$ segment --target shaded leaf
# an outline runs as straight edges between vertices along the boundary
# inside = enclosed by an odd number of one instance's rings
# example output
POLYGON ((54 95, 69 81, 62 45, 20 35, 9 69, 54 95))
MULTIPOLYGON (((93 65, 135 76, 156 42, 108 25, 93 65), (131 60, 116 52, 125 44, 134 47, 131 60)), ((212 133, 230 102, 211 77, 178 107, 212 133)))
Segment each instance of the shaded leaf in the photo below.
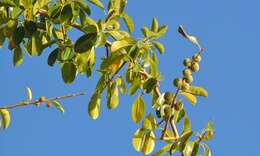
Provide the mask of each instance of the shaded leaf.
POLYGON ((80 37, 76 42, 74 48, 75 52, 80 53, 82 53, 88 51, 94 46, 97 39, 97 33, 88 33, 90 34, 86 34, 80 37))
POLYGON ((154 78, 150 78, 143 84, 143 88, 146 93, 151 93, 151 92, 156 86, 158 81, 154 78))
POLYGON ((19 45, 22 41, 25 35, 25 30, 23 26, 19 26, 21 27, 17 27, 15 30, 13 35, 14 39, 14 43, 17 45, 19 45))
POLYGON ((60 23, 69 22, 72 18, 73 17, 71 5, 69 4, 68 4, 64 6, 61 11, 60 16, 60 23))
POLYGON ((13 64, 14 66, 18 66, 21 65, 22 61, 23 63, 23 55, 22 51, 20 47, 18 47, 14 49, 13 60, 13 64))
POLYGON ((51 53, 50 53, 48 57, 48 61, 47 61, 49 66, 53 66, 55 63, 56 62, 59 51, 59 48, 54 49, 51 53))
POLYGON ((101 100, 100 93, 99 95, 96 91, 92 96, 90 101, 88 105, 88 113, 90 117, 94 120, 95 120, 99 117, 100 111, 100 104, 101 100))
POLYGON ((73 82, 75 78, 77 70, 76 66, 72 63, 70 62, 66 62, 68 63, 64 63, 61 68, 62 76, 64 82, 68 84, 73 82))
POLYGON ((137 96, 137 97, 133 103, 132 108, 132 120, 136 123, 138 123, 143 117, 145 113, 145 104, 141 96, 137 96))

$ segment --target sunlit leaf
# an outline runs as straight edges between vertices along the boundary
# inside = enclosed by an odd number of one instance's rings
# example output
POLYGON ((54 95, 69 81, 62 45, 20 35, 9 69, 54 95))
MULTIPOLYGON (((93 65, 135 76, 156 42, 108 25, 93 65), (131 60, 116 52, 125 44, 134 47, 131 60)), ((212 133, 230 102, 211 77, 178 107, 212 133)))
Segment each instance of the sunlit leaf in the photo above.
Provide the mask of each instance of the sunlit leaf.
POLYGON ((140 152, 140 151, 144 153, 146 155, 150 154, 153 151, 155 143, 155 136, 153 132, 151 131, 145 131, 142 129, 137 129, 137 130, 134 134, 133 138, 132 139, 132 144, 135 150, 140 152))
POLYGON ((185 147, 183 151, 183 155, 186 156, 196 156, 198 152, 199 146, 197 142, 191 141, 192 142, 188 142, 185 147))
POLYGON ((30 101, 32 100, 32 92, 30 88, 28 87, 26 87, 26 92, 27 100, 30 101))
POLYGON ((141 84, 141 80, 138 78, 134 80, 132 84, 128 90, 128 95, 132 96, 130 95, 132 95, 137 91, 141 84))
POLYGON ((102 4, 100 0, 87 0, 98 7, 102 9, 104 9, 104 5, 102 4))
POLYGON ((61 104, 57 101, 55 100, 53 100, 52 103, 60 112, 64 113, 65 111, 61 104))
POLYGON ((119 40, 121 41, 116 41, 112 43, 111 48, 111 52, 113 52, 117 51, 122 48, 124 48, 131 45, 127 40, 119 40))
POLYGON ((189 89, 188 89, 184 91, 192 94, 198 96, 208 97, 208 93, 204 88, 196 86, 190 86, 189 89))
POLYGON ((186 133, 191 131, 191 125, 189 120, 186 116, 184 119, 183 130, 182 134, 183 133, 186 133))
POLYGON ((142 128, 145 129, 153 131, 156 127, 156 121, 154 117, 153 117, 151 113, 149 113, 144 119, 142 122, 142 128))
POLYGON ((134 31, 134 24, 130 16, 129 16, 125 14, 123 17, 123 18, 128 30, 130 33, 134 31))
POLYGON ((197 98, 192 94, 185 92, 181 92, 180 95, 181 95, 187 99, 192 105, 195 105, 197 102, 197 98))
POLYGON ((132 108, 132 120, 136 123, 138 123, 143 117, 145 113, 145 104, 141 96, 137 96, 137 97, 133 103, 132 108))
POLYGON ((5 129, 7 129, 9 126, 11 118, 10 119, 10 114, 8 110, 9 109, 0 109, 0 112, 2 119, 3 124, 5 129))
POLYGON ((161 54, 164 53, 165 49, 162 43, 154 41, 154 42, 151 43, 154 45, 154 46, 161 54))
POLYGON ((152 21, 151 27, 151 31, 156 32, 158 31, 158 26, 159 28, 158 23, 158 22, 156 18, 154 17, 152 21))

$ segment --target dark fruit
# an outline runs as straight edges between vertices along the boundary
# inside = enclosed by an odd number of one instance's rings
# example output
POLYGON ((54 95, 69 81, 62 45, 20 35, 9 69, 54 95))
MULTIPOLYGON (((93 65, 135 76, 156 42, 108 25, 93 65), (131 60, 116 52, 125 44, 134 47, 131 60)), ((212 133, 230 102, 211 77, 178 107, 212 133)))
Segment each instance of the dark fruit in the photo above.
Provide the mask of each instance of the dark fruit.
POLYGON ((166 92, 164 95, 164 99, 166 103, 171 104, 171 103, 173 99, 173 95, 174 97, 173 93, 169 92, 166 92))

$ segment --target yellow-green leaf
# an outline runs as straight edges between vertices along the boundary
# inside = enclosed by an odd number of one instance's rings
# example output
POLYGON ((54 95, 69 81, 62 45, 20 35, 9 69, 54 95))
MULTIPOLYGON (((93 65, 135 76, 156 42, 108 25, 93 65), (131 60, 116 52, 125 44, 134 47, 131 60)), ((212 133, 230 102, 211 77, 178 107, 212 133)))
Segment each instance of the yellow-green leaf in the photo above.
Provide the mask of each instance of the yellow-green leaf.
POLYGON ((151 131, 144 131, 144 130, 139 128, 134 134, 132 140, 132 144, 135 150, 139 152, 143 152, 146 155, 150 154, 153 151, 155 143, 155 136, 153 132, 151 131))
POLYGON ((10 121, 11 120, 9 111, 7 110, 9 109, 0 109, 0 112, 2 119, 5 130, 6 129, 9 127, 10 121))
POLYGON ((115 83, 114 81, 112 85, 108 87, 107 94, 107 105, 109 109, 114 109, 118 106, 119 102, 118 92, 118 88, 116 82, 115 83))
POLYGON ((111 52, 114 52, 120 49, 125 47, 130 46, 129 42, 125 40, 119 40, 121 41, 116 41, 112 43, 111 48, 111 52))
POLYGON ((156 32, 158 31, 158 26, 159 28, 158 23, 158 22, 156 18, 154 17, 152 21, 151 27, 151 31, 156 32))
POLYGON ((95 92, 93 96, 92 96, 90 101, 88 105, 88 113, 90 117, 94 120, 95 120, 99 117, 100 111, 100 105, 101 99, 100 94, 96 93, 95 92))
POLYGON ((183 130, 183 134, 191 131, 191 125, 189 120, 186 116, 184 119, 183 130))
POLYGON ((145 113, 145 104, 141 96, 138 96, 133 103, 132 108, 132 120, 136 123, 138 123, 143 117, 145 113))
POLYGON ((104 9, 104 5, 99 1, 101 0, 87 0, 98 7, 102 9, 104 9))
POLYGON ((181 92, 180 95, 181 95, 187 99, 192 105, 195 105, 197 102, 197 98, 192 94, 185 92, 181 92))
POLYGON ((57 101, 55 100, 52 101, 52 102, 55 107, 61 112, 64 113, 65 111, 61 104, 57 101))
POLYGON ((192 141, 190 142, 188 142, 185 147, 183 151, 183 155, 186 156, 196 156, 198 152, 199 146, 200 145, 196 142, 192 141))
POLYGON ((208 93, 207 90, 204 89, 204 88, 196 86, 190 86, 188 90, 186 90, 184 91, 192 94, 198 96, 208 97, 208 93))
POLYGON ((26 92, 27 98, 29 101, 32 100, 32 92, 30 88, 28 87, 26 87, 26 92))
POLYGON ((153 156, 163 156, 165 154, 170 152, 172 145, 173 144, 168 144, 166 145, 157 151, 155 151, 157 152, 151 155, 153 156))
POLYGON ((128 30, 130 33, 134 31, 134 24, 130 16, 129 16, 125 14, 123 17, 123 19, 126 25, 128 30))
POLYGON ((151 43, 154 45, 154 46, 161 54, 164 53, 165 49, 163 44, 159 42, 154 41, 154 42, 151 43))
POLYGON ((156 121, 154 117, 153 117, 151 113, 145 117, 142 123, 142 128, 144 129, 151 130, 151 131, 155 129, 156 127, 156 121))
POLYGON ((77 69, 75 65, 71 62, 66 62, 68 63, 64 63, 61 68, 62 77, 64 82, 68 84, 73 82, 76 76, 77 69))

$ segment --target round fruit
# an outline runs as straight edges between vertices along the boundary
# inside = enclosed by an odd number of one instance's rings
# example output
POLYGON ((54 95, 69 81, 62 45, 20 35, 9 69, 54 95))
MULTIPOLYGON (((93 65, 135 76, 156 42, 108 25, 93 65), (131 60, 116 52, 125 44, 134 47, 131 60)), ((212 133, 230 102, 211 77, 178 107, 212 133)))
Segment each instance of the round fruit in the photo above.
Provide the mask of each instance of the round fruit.
POLYGON ((164 95, 164 99, 166 103, 170 104, 172 101, 174 95, 172 94, 174 93, 168 92, 167 91, 164 95))
POLYGON ((193 63, 191 66, 191 70, 194 72, 198 72, 199 70, 199 64, 197 63, 193 63))
POLYGON ((184 81, 190 84, 193 80, 193 77, 190 75, 186 76, 185 76, 184 80, 186 80, 184 81))
POLYGON ((190 86, 189 84, 184 81, 181 88, 183 90, 188 90, 190 86))
POLYGON ((201 57, 199 53, 195 53, 197 54, 193 55, 192 60, 196 62, 200 62, 201 61, 201 57))
POLYGON ((190 71, 190 69, 187 68, 183 70, 183 76, 189 76, 193 73, 190 71))
POLYGON ((174 86, 176 86, 178 88, 180 88, 182 85, 182 79, 180 78, 176 78, 176 80, 175 78, 173 82, 174 86))
POLYGON ((183 103, 180 101, 179 101, 174 105, 174 109, 177 111, 181 110, 183 107, 183 103))
POLYGON ((188 66, 187 67, 191 66, 191 62, 192 62, 190 58, 185 58, 183 62, 184 66, 188 66))
POLYGON ((172 110, 170 106, 168 106, 164 108, 164 112, 165 116, 166 117, 170 116, 172 112, 172 110))

